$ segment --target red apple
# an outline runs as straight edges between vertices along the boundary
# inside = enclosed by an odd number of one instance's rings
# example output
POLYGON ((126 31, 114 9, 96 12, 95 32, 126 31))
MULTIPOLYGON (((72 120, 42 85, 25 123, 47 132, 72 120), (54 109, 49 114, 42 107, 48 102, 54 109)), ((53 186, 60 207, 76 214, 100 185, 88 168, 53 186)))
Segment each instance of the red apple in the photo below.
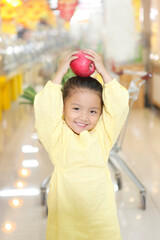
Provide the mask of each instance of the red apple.
POLYGON ((74 55, 79 57, 78 58, 73 60, 72 62, 71 60, 70 66, 72 70, 77 76, 86 77, 90 76, 95 70, 95 67, 94 62, 84 56, 88 55, 88 56, 90 55, 85 53, 81 50, 79 50, 77 54, 74 55))

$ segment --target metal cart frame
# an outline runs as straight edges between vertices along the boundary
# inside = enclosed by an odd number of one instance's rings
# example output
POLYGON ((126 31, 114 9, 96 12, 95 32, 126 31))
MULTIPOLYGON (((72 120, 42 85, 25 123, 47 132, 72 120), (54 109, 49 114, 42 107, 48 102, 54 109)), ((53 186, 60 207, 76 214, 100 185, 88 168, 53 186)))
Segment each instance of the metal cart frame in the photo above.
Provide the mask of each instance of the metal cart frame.
POLYGON ((125 70, 115 73, 119 76, 123 74, 132 75, 138 76, 130 82, 128 89, 130 101, 129 112, 126 121, 122 130, 115 144, 111 150, 110 153, 108 161, 114 172, 117 183, 119 189, 122 189, 122 184, 121 175, 115 163, 116 161, 129 177, 135 184, 139 190, 140 192, 141 203, 141 207, 144 211, 146 208, 146 189, 144 186, 129 167, 127 165, 119 154, 119 153, 122 149, 122 146, 127 128, 130 115, 133 105, 134 102, 138 99, 139 93, 141 87, 152 75, 149 73, 142 71, 125 70))

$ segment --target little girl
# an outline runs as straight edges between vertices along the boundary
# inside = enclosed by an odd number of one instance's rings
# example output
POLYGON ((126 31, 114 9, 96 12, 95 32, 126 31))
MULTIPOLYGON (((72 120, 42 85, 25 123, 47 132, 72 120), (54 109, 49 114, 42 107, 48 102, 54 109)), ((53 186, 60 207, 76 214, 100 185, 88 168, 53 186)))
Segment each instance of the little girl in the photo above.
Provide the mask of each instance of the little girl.
POLYGON ((71 53, 61 62, 53 79, 47 83, 43 90, 36 95, 34 104, 35 110, 35 126, 40 140, 47 151, 54 166, 54 171, 50 181, 50 188, 48 200, 47 240, 120 240, 121 238, 116 209, 114 188, 112 183, 110 173, 107 164, 109 153, 115 142, 120 132, 128 113, 128 91, 115 80, 110 77, 104 66, 101 58, 98 54, 91 50, 85 50, 86 57, 94 62, 97 71, 102 77, 104 82, 103 86, 95 79, 91 77, 83 78, 76 76, 68 80, 61 91, 61 82, 64 75, 67 71, 71 61, 77 58, 75 55, 76 51, 71 53))

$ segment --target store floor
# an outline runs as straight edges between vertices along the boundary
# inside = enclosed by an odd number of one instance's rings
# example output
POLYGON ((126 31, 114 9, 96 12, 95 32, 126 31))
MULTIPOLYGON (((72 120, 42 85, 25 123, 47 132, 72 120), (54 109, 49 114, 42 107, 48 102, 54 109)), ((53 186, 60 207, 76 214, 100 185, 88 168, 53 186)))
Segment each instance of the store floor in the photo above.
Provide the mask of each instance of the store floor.
MULTIPOLYGON (((36 137, 34 126, 34 118, 32 106, 24 105, 20 105, 15 101, 10 109, 3 114, 3 119, 0 123, 0 240, 44 240, 46 227, 46 207, 41 205, 40 187, 43 180, 52 172, 53 168, 46 153, 36 137)), ((118 212, 123 240, 160 240, 160 166, 159 162, 160 158, 160 147, 159 143, 160 137, 160 114, 155 110, 144 109, 142 110, 132 110, 122 150, 120 154, 129 167, 131 168, 147 189, 147 207, 145 211, 140 208, 140 194, 138 189, 124 171, 120 168, 123 186, 121 190, 116 191, 116 198, 118 208, 118 212)), ((112 169, 111 170, 116 190, 116 183, 112 169)))

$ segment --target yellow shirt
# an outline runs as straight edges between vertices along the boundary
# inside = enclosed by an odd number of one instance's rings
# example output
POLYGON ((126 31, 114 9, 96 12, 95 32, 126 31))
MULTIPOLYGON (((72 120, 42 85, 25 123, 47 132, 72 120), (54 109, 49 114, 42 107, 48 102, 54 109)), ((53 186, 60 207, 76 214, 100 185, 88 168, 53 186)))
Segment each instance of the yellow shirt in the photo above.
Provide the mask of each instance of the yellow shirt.
POLYGON ((102 113, 95 128, 90 131, 84 131, 77 135, 68 127, 63 119, 63 102, 61 90, 61 86, 50 81, 46 85, 43 90, 36 95, 34 103, 35 113, 35 126, 40 140, 48 153, 51 160, 54 165, 54 171, 50 181, 50 187, 48 201, 47 240, 120 240, 121 238, 117 215, 114 190, 109 170, 107 164, 109 153, 117 138, 125 121, 128 111, 128 91, 115 80, 103 85, 103 97, 104 105, 102 113))

